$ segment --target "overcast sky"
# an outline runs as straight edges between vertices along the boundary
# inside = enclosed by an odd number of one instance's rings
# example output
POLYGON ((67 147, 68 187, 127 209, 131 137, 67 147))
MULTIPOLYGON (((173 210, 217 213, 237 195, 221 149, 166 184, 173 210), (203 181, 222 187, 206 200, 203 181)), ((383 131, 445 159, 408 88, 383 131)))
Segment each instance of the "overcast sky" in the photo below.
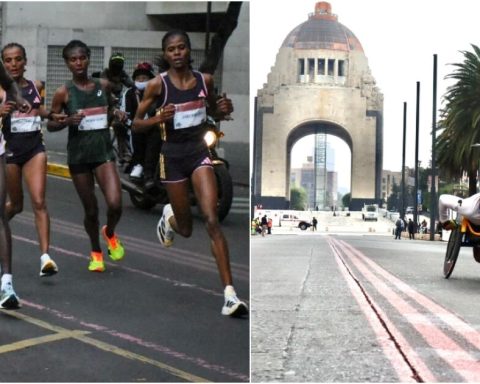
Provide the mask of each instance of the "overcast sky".
MULTIPOLYGON (((454 70, 450 64, 464 61, 461 50, 471 50, 471 44, 480 45, 480 0, 435 1, 419 0, 387 1, 383 0, 331 0, 332 12, 338 16, 338 21, 351 30, 361 42, 373 76, 384 97, 384 169, 401 170, 403 115, 403 101, 408 104, 407 134, 407 166, 414 166, 415 133, 416 81, 421 82, 420 114, 420 146, 419 157, 423 166, 427 165, 431 157, 432 97, 433 75, 433 54, 438 54, 438 106, 441 107, 441 97, 450 83, 443 78, 454 70)), ((250 73, 252 99, 267 80, 267 76, 275 62, 278 51, 286 35, 300 24, 308 19, 308 14, 314 12, 315 0, 251 0, 250 5, 251 39, 250 47, 251 63, 250 73)))

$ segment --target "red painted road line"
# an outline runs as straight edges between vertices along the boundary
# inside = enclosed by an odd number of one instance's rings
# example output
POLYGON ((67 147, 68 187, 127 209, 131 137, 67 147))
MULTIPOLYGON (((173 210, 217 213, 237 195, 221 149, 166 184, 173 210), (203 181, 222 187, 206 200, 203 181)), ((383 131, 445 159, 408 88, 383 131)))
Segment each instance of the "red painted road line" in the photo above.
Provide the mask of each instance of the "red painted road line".
MULTIPOLYGON (((419 372, 414 372, 415 368, 410 365, 402 355, 402 351, 411 357, 416 355, 405 340, 401 337, 396 337, 400 334, 392 324, 386 324, 384 314, 380 312, 378 306, 371 297, 366 297, 366 292, 359 287, 358 281, 352 272, 344 262, 339 250, 337 249, 338 245, 329 238, 329 244, 334 254, 340 270, 360 308, 364 314, 376 336, 378 342, 382 349, 385 356, 390 362, 396 373, 400 382, 416 382, 415 376, 419 372), (396 347, 395 342, 403 347, 401 351, 396 347)), ((435 381, 435 378, 423 363, 418 363, 418 356, 416 360, 416 366, 422 366, 422 376, 420 380, 435 381)))
MULTIPOLYGON (((362 275, 372 283, 375 288, 399 313, 403 315, 405 320, 422 335, 425 342, 442 355, 442 351, 448 351, 449 358, 445 360, 445 363, 451 366, 455 372, 462 376, 469 382, 477 382, 480 377, 480 365, 475 357, 448 336, 429 318, 425 315, 419 312, 388 286, 388 281, 383 281, 371 272, 363 260, 369 259, 359 251, 353 252, 353 248, 344 242, 338 242, 339 246, 345 245, 341 249, 351 262, 355 265, 362 275), (410 316, 422 320, 413 322, 410 316), (362 254, 361 258, 357 255, 362 254)), ((435 312, 430 314, 436 316, 435 312)))
POLYGON ((366 257, 357 250, 346 243, 345 246, 349 247, 361 258, 368 264, 370 268, 382 276, 401 291, 434 314, 445 323, 453 328, 461 334, 473 345, 478 349, 480 349, 480 333, 478 331, 456 315, 442 307, 427 297, 421 294, 405 283, 366 257))

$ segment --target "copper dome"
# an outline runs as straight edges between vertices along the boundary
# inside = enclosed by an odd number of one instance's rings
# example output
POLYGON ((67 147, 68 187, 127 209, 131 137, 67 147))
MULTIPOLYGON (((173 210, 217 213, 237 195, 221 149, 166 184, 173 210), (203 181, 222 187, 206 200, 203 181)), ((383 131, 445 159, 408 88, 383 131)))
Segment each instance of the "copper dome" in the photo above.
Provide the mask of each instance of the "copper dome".
POLYGON ((284 47, 303 49, 327 49, 345 51, 359 51, 364 52, 360 42, 352 32, 338 21, 337 16, 331 13, 331 7, 329 3, 325 2, 317 2, 315 8, 315 12, 309 15, 309 19, 305 22, 301 24, 288 34, 282 45, 284 47))

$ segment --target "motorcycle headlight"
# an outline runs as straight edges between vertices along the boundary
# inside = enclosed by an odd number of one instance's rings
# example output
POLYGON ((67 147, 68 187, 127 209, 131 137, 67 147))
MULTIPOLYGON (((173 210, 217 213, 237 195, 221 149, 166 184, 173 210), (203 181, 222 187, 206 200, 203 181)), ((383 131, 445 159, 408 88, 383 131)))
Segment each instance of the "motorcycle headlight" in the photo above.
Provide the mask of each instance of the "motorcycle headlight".
POLYGON ((209 148, 215 145, 217 141, 217 136, 215 132, 210 130, 206 132, 204 136, 204 139, 206 143, 209 148))

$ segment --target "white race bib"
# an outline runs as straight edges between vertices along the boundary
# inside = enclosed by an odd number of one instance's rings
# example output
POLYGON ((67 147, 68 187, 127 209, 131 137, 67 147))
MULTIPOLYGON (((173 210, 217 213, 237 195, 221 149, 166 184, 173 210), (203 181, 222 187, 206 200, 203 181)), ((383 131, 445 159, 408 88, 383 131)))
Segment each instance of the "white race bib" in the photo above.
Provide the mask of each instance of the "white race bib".
POLYGON ((5 152, 5 141, 1 132, 0 133, 0 156, 2 156, 5 152))
POLYGON ((33 132, 41 130, 41 121, 40 116, 27 116, 19 117, 11 116, 11 133, 18 133, 33 132))
POLYGON ((181 104, 175 104, 174 129, 183 129, 197 126, 205 122, 207 117, 206 110, 205 102, 202 98, 201 100, 194 101, 181 104))
POLYGON ((86 108, 77 112, 79 113, 83 113, 85 116, 81 121, 78 127, 78 130, 82 131, 99 130, 108 128, 107 111, 107 106, 102 107, 86 108))

